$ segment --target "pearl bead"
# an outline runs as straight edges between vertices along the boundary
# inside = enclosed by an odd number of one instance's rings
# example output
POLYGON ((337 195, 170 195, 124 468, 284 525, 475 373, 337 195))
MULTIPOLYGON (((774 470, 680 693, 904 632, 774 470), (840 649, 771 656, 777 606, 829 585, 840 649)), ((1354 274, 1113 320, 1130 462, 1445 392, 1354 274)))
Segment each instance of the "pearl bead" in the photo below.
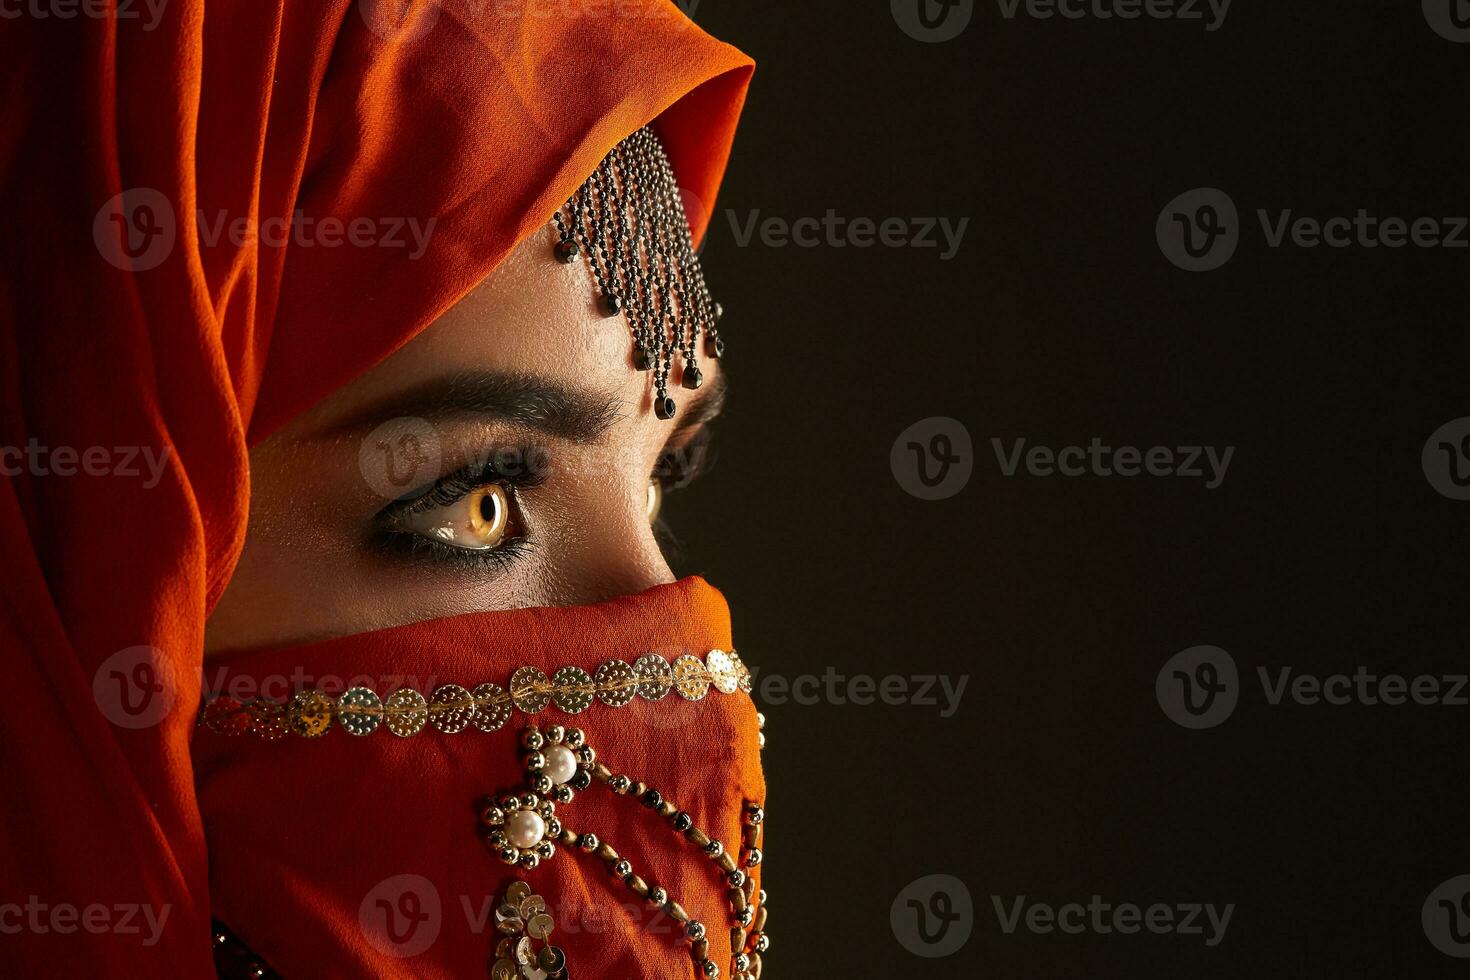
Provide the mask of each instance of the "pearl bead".
POLYGON ((564 745, 557 745, 548 746, 544 751, 545 763, 542 771, 553 783, 558 784, 566 783, 575 774, 577 766, 576 758, 572 750, 564 745))
POLYGON ((546 828, 543 818, 533 811, 522 810, 511 816, 506 822, 506 833, 513 846, 524 849, 531 848, 544 837, 546 828))

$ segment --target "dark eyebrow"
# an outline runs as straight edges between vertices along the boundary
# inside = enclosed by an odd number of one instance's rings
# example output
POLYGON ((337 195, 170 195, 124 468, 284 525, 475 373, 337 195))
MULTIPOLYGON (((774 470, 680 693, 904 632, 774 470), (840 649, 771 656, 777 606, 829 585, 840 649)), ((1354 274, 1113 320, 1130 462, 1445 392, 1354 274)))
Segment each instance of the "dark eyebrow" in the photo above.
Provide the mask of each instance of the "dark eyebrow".
MULTIPOLYGON (((624 400, 615 394, 593 390, 578 390, 543 377, 513 372, 463 372, 427 381, 367 406, 329 427, 334 431, 371 428, 398 417, 418 417, 435 424, 465 416, 483 416, 529 427, 559 438, 586 443, 595 442, 622 415, 624 400)), ((676 415, 673 433, 680 433, 708 422, 722 410, 726 396, 724 378, 721 374, 687 410, 676 415)))
POLYGON ((610 393, 573 389, 558 382, 528 374, 487 372, 466 372, 433 379, 368 406, 330 427, 334 430, 372 427, 397 417, 418 417, 435 424, 464 416, 484 416, 536 429, 553 436, 579 442, 594 442, 620 417, 621 400, 610 393))

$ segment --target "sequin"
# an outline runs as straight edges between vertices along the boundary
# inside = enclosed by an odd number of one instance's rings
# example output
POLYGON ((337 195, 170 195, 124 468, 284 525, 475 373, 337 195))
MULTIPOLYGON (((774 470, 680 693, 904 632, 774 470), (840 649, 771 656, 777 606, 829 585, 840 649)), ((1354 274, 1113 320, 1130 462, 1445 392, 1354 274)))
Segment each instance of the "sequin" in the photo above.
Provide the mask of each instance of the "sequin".
POLYGON ((284 706, 270 699, 260 698, 249 703, 246 707, 250 716, 252 733, 265 740, 272 741, 285 737, 289 732, 284 706))
POLYGON ((738 689, 749 694, 752 688, 752 682, 749 670, 736 650, 731 649, 727 654, 734 666, 738 679, 738 689))
POLYGON ((679 695, 690 701, 698 701, 706 696, 711 682, 710 673, 703 662, 698 657, 685 653, 676 659, 672 667, 675 688, 679 695))
POLYGON ((518 669, 512 676, 509 688, 512 699, 516 707, 529 714, 534 714, 544 710, 551 700, 551 695, 546 691, 549 682, 544 672, 537 667, 527 666, 518 669))
POLYGON ((542 970, 551 975, 558 975, 565 968, 566 962, 565 954, 559 947, 548 945, 542 949, 538 956, 538 962, 542 970))
POLYGON ((416 735, 425 727, 428 717, 426 700, 422 694, 410 688, 400 688, 389 695, 384 703, 385 725, 395 736, 406 737, 416 735))
POLYGON ((473 697, 469 691, 457 684, 445 684, 436 689, 431 696, 428 709, 430 723, 442 733, 451 734, 461 731, 468 725, 475 712, 475 705, 473 697))
POLYGON ((513 714, 509 697, 500 685, 486 682, 473 688, 472 696, 475 703, 475 709, 471 720, 477 729, 484 732, 493 732, 503 727, 513 714))
POLYGON ((716 689, 725 694, 732 694, 738 689, 739 681, 739 674, 731 657, 723 651, 716 649, 709 652, 706 657, 706 666, 716 689))
POLYGON ((366 687, 355 687, 349 689, 340 696, 337 703, 337 713, 339 724, 351 734, 361 736, 369 735, 376 730, 383 721, 382 702, 376 693, 366 687))
POLYGON ((240 701, 231 696, 223 695, 213 699, 205 705, 203 715, 204 724, 217 734, 234 736, 248 732, 252 726, 251 718, 240 701))
POLYGON ((620 658, 604 662, 598 667, 594 678, 598 697, 602 702, 612 707, 621 707, 631 701, 636 694, 636 678, 633 668, 620 658))
POLYGON ((668 662, 657 654, 649 653, 639 658, 635 663, 633 669, 639 680, 637 692, 640 697, 650 701, 659 701, 667 695, 672 685, 672 671, 668 662))
POLYGON ((573 666, 565 666, 556 671, 552 676, 553 690, 552 697, 558 708, 568 713, 577 714, 587 709, 593 703, 592 678, 583 668, 573 666))
POLYGON ((306 689, 293 696, 286 710, 287 723, 291 730, 302 737, 311 738, 322 736, 329 730, 332 719, 332 703, 330 698, 320 690, 306 689))
POLYGON ((543 912, 533 916, 527 921, 526 930, 530 937, 539 940, 543 940, 553 932, 554 926, 552 918, 543 912))

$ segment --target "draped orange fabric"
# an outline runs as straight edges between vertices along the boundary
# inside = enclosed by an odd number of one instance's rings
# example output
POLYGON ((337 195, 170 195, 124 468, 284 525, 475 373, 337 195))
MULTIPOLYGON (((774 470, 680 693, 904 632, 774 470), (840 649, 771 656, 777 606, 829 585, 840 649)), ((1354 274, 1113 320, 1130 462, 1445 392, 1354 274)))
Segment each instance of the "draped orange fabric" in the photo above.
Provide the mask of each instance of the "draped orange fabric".
MULTIPOLYGON (((577 725, 608 768, 655 787, 707 834, 738 851, 745 803, 764 804, 754 707, 747 694, 711 691, 697 703, 673 694, 652 703, 640 697, 617 709, 598 702, 575 716, 551 707, 529 718, 520 711, 498 731, 424 732, 400 739, 383 729, 359 738, 335 729, 316 739, 227 736, 203 728, 194 739, 200 802, 209 839, 227 843, 210 854, 215 913, 254 951, 285 977, 444 978, 483 975, 499 937, 494 914, 509 881, 522 878, 547 900, 572 976, 624 978, 694 976, 681 926, 666 913, 651 909, 609 875, 602 862, 569 846, 530 872, 508 868, 479 843, 474 801, 526 785, 516 733, 525 723, 577 725)), ((514 668, 533 665, 548 675, 572 665, 593 674, 604 659, 632 662, 649 650, 667 657, 730 647, 728 614, 718 593, 697 578, 588 607, 483 613, 210 662, 205 675, 210 690, 243 699, 313 687, 339 694, 346 685, 361 685, 383 694, 402 686, 426 693, 443 684, 507 683, 514 668)), ((722 874, 711 860, 637 800, 594 785, 557 809, 557 816, 577 832, 593 832, 707 926, 712 961, 729 977, 731 915, 722 874)))
POLYGON ((0 215, 0 469, 0 551, 4 564, 0 633, 8 683, 0 716, 0 776, 8 796, 0 821, 0 964, 9 975, 209 975, 210 855, 190 758, 205 617, 230 577, 243 540, 250 491, 246 448, 407 341, 483 278, 520 238, 543 224, 616 141, 652 119, 692 202, 695 234, 706 225, 750 72, 749 59, 697 29, 667 0, 547 3, 491 0, 169 0, 165 3, 23 4, 0 18, 0 215), (163 919, 151 938, 138 908, 163 919))

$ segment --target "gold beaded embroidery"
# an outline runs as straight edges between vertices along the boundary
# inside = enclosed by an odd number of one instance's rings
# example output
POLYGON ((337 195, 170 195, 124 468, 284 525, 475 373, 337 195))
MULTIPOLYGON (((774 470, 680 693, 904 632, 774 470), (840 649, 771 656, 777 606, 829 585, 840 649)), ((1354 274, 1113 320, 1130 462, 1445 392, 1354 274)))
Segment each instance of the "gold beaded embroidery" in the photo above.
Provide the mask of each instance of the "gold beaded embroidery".
POLYGON ((399 737, 411 737, 430 727, 443 734, 455 734, 472 725, 482 732, 496 732, 510 721, 515 710, 534 715, 552 706, 568 714, 579 714, 599 702, 611 708, 626 706, 636 697, 657 702, 674 692, 687 701, 701 701, 712 688, 723 695, 751 689, 750 673, 735 651, 710 650, 704 659, 684 653, 672 663, 656 653, 644 654, 631 665, 619 658, 601 662, 594 675, 577 666, 564 666, 549 677, 539 668, 527 666, 515 671, 506 687, 487 681, 470 690, 453 683, 441 685, 428 696, 411 688, 398 688, 383 698, 367 687, 352 688, 335 699, 317 689, 304 689, 282 704, 263 698, 243 703, 229 696, 212 697, 201 707, 199 723, 223 736, 250 733, 268 739, 280 738, 289 732, 308 739, 325 735, 335 723, 356 736, 372 735, 380 726, 399 737))
MULTIPOLYGON (((731 849, 696 826, 693 817, 647 783, 613 771, 600 761, 581 729, 552 725, 544 730, 530 724, 520 734, 526 780, 522 786, 478 801, 479 831, 492 853, 505 863, 529 873, 558 855, 558 846, 600 860, 620 885, 677 922, 688 943, 696 977, 717 980, 722 971, 710 958, 710 941, 704 921, 690 914, 667 889, 645 878, 606 840, 593 833, 581 833, 565 824, 557 805, 571 803, 578 793, 597 783, 619 796, 631 797, 667 820, 671 830, 713 862, 724 880, 731 950, 730 973, 731 980, 760 980, 763 955, 770 945, 766 929, 766 892, 756 888, 752 871, 763 861, 759 846, 764 817, 764 807, 748 799, 743 802, 740 843, 731 849)), ((497 916, 506 935, 525 933, 543 940, 553 924, 537 917, 545 908, 525 905, 530 887, 514 881, 497 916)), ((515 962, 531 963, 531 953, 501 941, 490 978, 516 979, 515 962)), ((567 967, 564 958, 553 961, 560 970, 567 967)))

